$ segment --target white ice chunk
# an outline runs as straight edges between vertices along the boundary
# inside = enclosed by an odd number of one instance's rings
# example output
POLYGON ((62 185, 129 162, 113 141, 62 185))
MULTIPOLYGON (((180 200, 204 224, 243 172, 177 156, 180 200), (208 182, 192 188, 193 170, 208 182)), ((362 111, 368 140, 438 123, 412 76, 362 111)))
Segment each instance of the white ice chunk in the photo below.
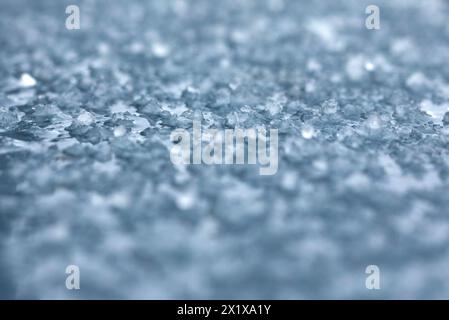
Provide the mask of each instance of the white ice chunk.
POLYGON ((88 125, 92 124, 95 118, 94 117, 92 114, 86 111, 83 111, 77 118, 80 124, 84 125, 88 125))
POLYGON ((20 80, 19 82, 21 87, 25 88, 29 88, 35 86, 37 82, 36 81, 31 75, 27 73, 23 73, 20 78, 20 80))
POLYGON ((152 45, 151 49, 154 56, 158 57, 159 58, 163 58, 167 57, 170 53, 170 48, 165 44, 161 42, 157 41, 155 41, 152 45))
POLYGON ((445 113, 449 111, 449 104, 435 104, 431 101, 426 99, 422 101, 420 105, 420 109, 430 116, 435 123, 441 123, 445 113))

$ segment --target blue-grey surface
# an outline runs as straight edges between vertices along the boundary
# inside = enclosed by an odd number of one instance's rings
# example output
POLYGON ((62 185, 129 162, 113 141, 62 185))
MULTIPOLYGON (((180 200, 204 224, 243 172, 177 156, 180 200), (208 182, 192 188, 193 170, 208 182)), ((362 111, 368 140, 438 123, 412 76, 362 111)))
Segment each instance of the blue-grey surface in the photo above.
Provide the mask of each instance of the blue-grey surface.
POLYGON ((416 0, 390 1, 222 1, 205 0, 191 1, 49 1, 0 0, 0 298, 449 298, 449 95, 449 2, 416 0), (275 176, 259 176, 256 166, 174 166, 169 160, 169 133, 176 128, 191 128, 193 118, 202 117, 203 128, 266 127, 279 129, 279 170, 275 176), (81 9, 81 30, 65 29, 65 6, 76 3, 81 9), (77 264, 81 271, 81 290, 70 291, 65 288, 66 265, 77 264), (365 8, 369 3, 380 6, 381 30, 365 29, 365 8), (381 290, 365 289, 366 265, 378 265, 381 272, 381 290))

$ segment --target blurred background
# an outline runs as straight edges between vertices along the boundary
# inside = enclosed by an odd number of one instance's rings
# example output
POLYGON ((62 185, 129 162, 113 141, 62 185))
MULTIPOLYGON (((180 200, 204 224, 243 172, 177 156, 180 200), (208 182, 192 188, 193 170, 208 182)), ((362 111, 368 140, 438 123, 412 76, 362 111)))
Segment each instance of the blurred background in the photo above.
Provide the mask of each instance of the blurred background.
POLYGON ((294 299, 449 298, 449 63, 449 2, 428 0, 346 1, 229 0, 121 1, 1 0, 0 11, 0 297, 38 299, 294 299), (262 126, 279 129, 279 170, 275 176, 260 176, 257 166, 173 166, 169 158, 170 132, 177 128, 191 129, 193 118, 201 119, 203 128, 252 128, 262 126), (365 289, 365 267, 377 264, 381 272, 380 290, 365 289), (66 290, 66 266, 77 265, 80 269, 81 290, 66 290), (372 3, 380 8, 380 30, 367 30, 365 8, 372 3), (67 5, 77 5, 80 10, 80 30, 66 30, 67 5))

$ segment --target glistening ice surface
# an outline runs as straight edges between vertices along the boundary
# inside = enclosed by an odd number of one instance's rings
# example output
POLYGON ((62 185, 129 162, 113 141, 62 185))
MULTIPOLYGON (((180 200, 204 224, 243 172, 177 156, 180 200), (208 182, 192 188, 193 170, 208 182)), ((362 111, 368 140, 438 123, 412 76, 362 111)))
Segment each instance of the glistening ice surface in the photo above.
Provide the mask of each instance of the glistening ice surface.
POLYGON ((286 298, 449 298, 449 2, 416 0, 392 1, 222 1, 205 0, 189 1, 49 1, 0 0, 0 298, 286 298), (176 168, 169 159, 170 132, 177 128, 191 129, 193 119, 200 119, 204 128, 279 128, 279 170, 275 176, 261 176, 255 165, 189 165, 176 168), (77 4, 81 11, 81 30, 67 30, 65 9, 68 4, 77 4), (365 289, 365 267, 377 264, 381 273, 381 290, 365 289), (365 9, 370 3, 380 6, 381 30, 367 30, 365 9), (81 290, 67 291, 65 270, 68 265, 80 266, 81 290))

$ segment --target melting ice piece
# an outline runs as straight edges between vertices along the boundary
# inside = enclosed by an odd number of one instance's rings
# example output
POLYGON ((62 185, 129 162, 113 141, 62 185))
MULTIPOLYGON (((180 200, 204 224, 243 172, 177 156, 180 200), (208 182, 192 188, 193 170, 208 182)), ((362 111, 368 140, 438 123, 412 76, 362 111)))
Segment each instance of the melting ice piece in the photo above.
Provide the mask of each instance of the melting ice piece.
POLYGON ((161 42, 155 41, 157 42, 154 42, 151 48, 153 55, 159 58, 163 58, 167 57, 170 53, 170 49, 168 46, 161 42))
POLYGON ((119 126, 115 128, 114 129, 113 133, 115 137, 121 137, 125 135, 126 133, 126 128, 123 126, 119 126))
POLYGON ((322 66, 321 65, 317 60, 313 59, 309 59, 307 62, 307 70, 312 71, 320 71, 322 70, 322 66))
POLYGON ((437 123, 441 123, 445 113, 449 111, 449 105, 447 104, 442 104, 438 105, 429 100, 423 100, 420 105, 420 109, 430 116, 432 117, 433 122, 437 123))
POLYGON ((27 73, 23 73, 20 78, 19 83, 21 87, 26 88, 27 88, 35 86, 37 82, 36 81, 31 75, 27 73))
POLYGON ((381 119, 376 115, 371 115, 371 117, 370 115, 366 121, 367 126, 371 129, 376 130, 382 127, 381 119))
POLYGON ((343 38, 339 36, 338 31, 340 27, 340 22, 334 19, 318 18, 320 19, 312 19, 307 21, 306 24, 307 31, 308 31, 318 37, 327 48, 333 51, 338 51, 343 50, 346 44, 343 38))
POLYGON ((192 193, 181 193, 183 194, 179 194, 175 199, 177 205, 179 209, 184 210, 186 210, 191 209, 194 205, 196 201, 195 195, 192 193))
POLYGON ((164 104, 161 107, 161 109, 168 112, 172 115, 179 116, 183 114, 185 112, 189 110, 185 105, 186 104, 179 104, 175 106, 171 106, 164 104))
POLYGON ((411 88, 416 89, 424 88, 433 84, 431 82, 423 73, 419 72, 415 72, 409 76, 406 81, 406 85, 411 88))
POLYGON ((351 56, 348 60, 345 67, 345 70, 348 76, 351 80, 356 81, 361 80, 365 74, 365 69, 366 71, 365 61, 364 57, 360 55, 355 55, 357 56, 351 56))
POLYGON ((141 132, 147 128, 151 126, 150 125, 147 119, 140 117, 132 117, 134 126, 132 130, 140 133, 141 132))
POLYGON ((315 131, 313 127, 309 126, 306 126, 301 130, 301 134, 303 138, 308 140, 309 139, 313 138, 314 134, 315 136, 315 131))
POLYGON ((113 105, 110 108, 111 113, 123 113, 128 112, 132 114, 133 114, 137 111, 135 107, 128 106, 128 105, 123 102, 119 101, 120 102, 117 102, 113 105))
POLYGON ((83 125, 89 125, 93 123, 95 119, 93 115, 90 113, 86 111, 83 111, 77 118, 78 121, 83 125))
POLYGON ((375 65, 371 62, 366 62, 365 65, 365 69, 370 72, 375 70, 375 65))

